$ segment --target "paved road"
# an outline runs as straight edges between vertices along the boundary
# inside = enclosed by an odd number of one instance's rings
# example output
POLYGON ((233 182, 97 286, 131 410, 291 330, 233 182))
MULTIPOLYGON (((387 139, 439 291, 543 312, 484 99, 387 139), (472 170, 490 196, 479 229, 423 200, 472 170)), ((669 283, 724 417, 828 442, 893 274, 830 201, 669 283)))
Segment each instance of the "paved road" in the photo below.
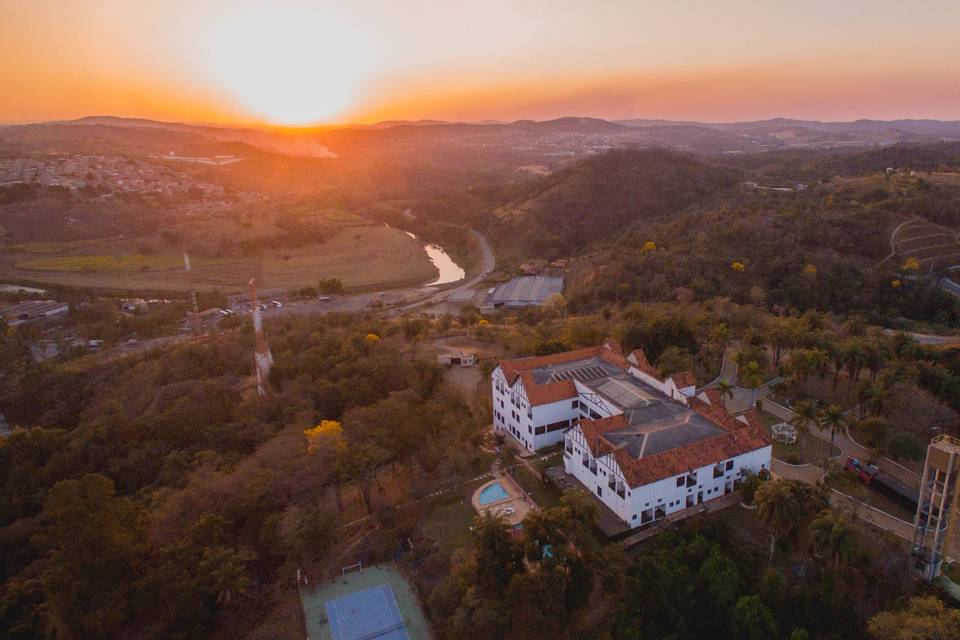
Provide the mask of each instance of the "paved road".
MULTIPOLYGON (((960 343, 960 336, 946 336, 913 332, 905 332, 921 344, 934 345, 940 345, 954 343, 960 343)), ((884 329, 884 333, 888 335, 894 335, 899 332, 889 329, 884 329)))

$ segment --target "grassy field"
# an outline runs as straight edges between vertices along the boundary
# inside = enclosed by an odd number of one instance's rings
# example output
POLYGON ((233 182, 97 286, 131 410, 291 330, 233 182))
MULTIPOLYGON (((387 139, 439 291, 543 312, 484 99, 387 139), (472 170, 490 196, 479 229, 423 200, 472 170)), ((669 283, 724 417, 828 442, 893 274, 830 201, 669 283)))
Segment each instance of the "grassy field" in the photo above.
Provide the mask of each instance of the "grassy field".
MULTIPOLYGON (((246 255, 192 255, 195 284, 200 291, 218 289, 225 292, 240 290, 254 276, 266 287, 296 288, 314 286, 320 278, 339 278, 349 289, 374 289, 417 285, 430 281, 437 273, 419 243, 402 232, 385 226, 353 223, 333 232, 322 242, 315 242, 292 248, 269 248, 246 255)), ((86 287, 131 290, 181 290, 187 287, 180 246, 154 238, 61 244, 58 249, 52 242, 39 245, 9 247, 0 261, 0 277, 86 287), (137 250, 146 244, 154 251, 148 254, 137 250)))

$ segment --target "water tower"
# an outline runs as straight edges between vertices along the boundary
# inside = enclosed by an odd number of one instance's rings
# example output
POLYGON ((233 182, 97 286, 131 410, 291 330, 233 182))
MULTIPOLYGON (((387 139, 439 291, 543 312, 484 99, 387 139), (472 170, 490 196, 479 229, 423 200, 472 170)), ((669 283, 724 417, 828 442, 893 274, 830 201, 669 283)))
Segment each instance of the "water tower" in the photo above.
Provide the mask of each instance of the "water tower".
POLYGON ((933 439, 928 447, 922 483, 920 489, 912 546, 912 553, 917 568, 925 580, 930 581, 940 574, 943 561, 948 557, 957 558, 958 545, 956 521, 958 517, 958 502, 957 479, 960 474, 960 439, 947 435, 940 435, 933 439))

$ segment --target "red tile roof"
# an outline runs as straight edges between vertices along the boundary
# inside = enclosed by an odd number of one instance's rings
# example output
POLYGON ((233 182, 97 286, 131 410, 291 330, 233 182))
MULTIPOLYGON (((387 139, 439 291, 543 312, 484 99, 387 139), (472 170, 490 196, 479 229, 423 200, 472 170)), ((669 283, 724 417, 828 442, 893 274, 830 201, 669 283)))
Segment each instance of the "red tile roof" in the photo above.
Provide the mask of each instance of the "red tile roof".
POLYGON ((765 433, 744 425, 744 428, 722 434, 684 446, 639 459, 632 458, 625 450, 614 450, 613 455, 630 486, 635 487, 678 475, 691 470, 732 458, 739 455, 765 447, 771 443, 770 437, 765 433))
POLYGON ((595 457, 612 453, 629 485, 635 487, 678 475, 687 471, 725 460, 770 445, 772 440, 753 410, 744 414, 747 423, 738 420, 720 406, 713 406, 696 399, 691 399, 691 408, 718 426, 724 429, 724 433, 687 445, 637 459, 624 450, 615 448, 603 435, 609 431, 626 426, 626 421, 622 415, 596 420, 581 420, 580 428, 588 445, 595 457))
POLYGON ((572 380, 567 380, 551 383, 541 385, 537 385, 531 372, 525 371, 518 373, 522 381, 526 394, 531 406, 538 406, 567 399, 572 399, 578 397, 578 393, 575 385, 572 380))
POLYGON ((678 372, 670 375, 669 377, 673 378, 674 382, 678 389, 692 386, 696 387, 696 381, 692 372, 688 370, 686 371, 678 372))
POLYGON ((706 395, 710 405, 724 406, 723 398, 718 390, 714 388, 710 388, 703 391, 704 394, 706 395))
POLYGON ((580 421, 580 427, 588 446, 595 457, 606 454, 613 450, 613 446, 605 438, 599 437, 607 432, 613 430, 626 427, 627 425, 625 417, 621 414, 594 420, 585 419, 580 421))

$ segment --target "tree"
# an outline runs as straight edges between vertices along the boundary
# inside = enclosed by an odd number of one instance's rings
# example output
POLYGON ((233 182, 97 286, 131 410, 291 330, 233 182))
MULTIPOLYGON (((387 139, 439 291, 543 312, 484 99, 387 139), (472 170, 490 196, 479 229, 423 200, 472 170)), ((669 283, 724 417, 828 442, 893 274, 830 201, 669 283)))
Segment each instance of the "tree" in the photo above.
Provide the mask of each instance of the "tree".
POLYGON ((543 304, 543 311, 550 317, 555 318, 566 317, 567 306, 567 302, 563 295, 559 293, 554 293, 547 298, 543 304))
POLYGON ((821 372, 827 364, 828 357, 825 351, 818 349, 794 349, 790 354, 787 369, 794 386, 801 396, 805 395, 807 382, 810 376, 821 372))
POLYGON ((755 406, 755 400, 756 390, 763 384, 763 377, 761 369, 759 365, 756 361, 750 361, 741 369, 740 374, 741 379, 751 388, 751 397, 750 406, 755 406))
POLYGON ((215 597, 217 604, 222 607, 229 607, 236 597, 243 594, 250 584, 250 580, 247 575, 242 561, 234 550, 223 548, 213 548, 205 551, 203 560, 198 567, 198 572, 209 580, 209 590, 215 597))
POLYGON ((741 576, 736 564, 725 555, 716 549, 701 566, 696 582, 700 610, 710 618, 710 627, 716 629, 726 628, 731 610, 737 602, 741 594, 741 576))
POLYGON ((878 640, 960 640, 960 610, 946 607, 938 598, 932 596, 911 598, 907 608, 903 610, 877 613, 868 623, 868 631, 878 640))
POLYGON ((779 630, 772 614, 756 595, 741 597, 736 603, 731 614, 731 626, 734 637, 743 640, 768 640, 777 637, 779 630))
POLYGON ((321 294, 330 295, 341 294, 344 290, 344 286, 341 280, 337 278, 324 278, 317 281, 317 289, 321 294))
POLYGON ((717 350, 718 360, 722 361, 726 350, 730 343, 732 336, 730 329, 726 324, 720 323, 712 328, 709 335, 709 343, 717 350))
POLYGON ((871 382, 866 380, 857 385, 857 398, 860 404, 860 420, 864 419, 868 411, 876 416, 882 416, 886 414, 888 405, 891 398, 889 389, 884 385, 871 382))
POLYGON ((758 507, 757 511, 759 519, 771 530, 771 540, 769 552, 770 561, 772 561, 777 538, 787 535, 793 532, 799 524, 803 514, 802 505, 795 493, 792 483, 780 479, 764 483, 756 490, 755 501, 758 507))
POLYGON ((716 384, 715 388, 718 392, 720 396, 721 400, 725 399, 732 399, 734 394, 734 390, 735 386, 731 383, 725 380, 721 380, 716 384))
POLYGON ((810 427, 817 423, 818 412, 814 404, 810 401, 802 401, 795 404, 793 408, 794 415, 789 419, 789 424, 795 428, 799 434, 803 436, 804 443, 802 446, 802 452, 806 460, 806 442, 810 433, 810 427))
POLYGON ((825 510, 811 522, 810 527, 813 551, 822 556, 835 568, 840 568, 848 563, 855 547, 855 533, 849 522, 840 512, 833 510, 825 510))
POLYGON ((343 432, 341 423, 333 420, 323 420, 319 425, 304 431, 308 444, 308 452, 314 456, 317 461, 320 478, 329 478, 333 483, 338 511, 343 511, 342 493, 343 465, 347 447, 343 432))
POLYGON ((657 367, 663 376, 682 371, 687 371, 691 369, 692 363, 689 356, 679 348, 675 346, 670 346, 663 351, 660 357, 656 362, 657 367))
POLYGON ((59 636, 82 638, 115 638, 132 605, 130 595, 145 559, 144 537, 137 510, 129 499, 116 497, 112 481, 100 475, 88 474, 74 480, 61 481, 52 488, 44 509, 44 516, 52 523, 49 533, 53 555, 43 581, 51 621, 59 636))
POLYGON ((476 517, 473 533, 474 547, 477 565, 476 569, 477 585, 484 594, 490 597, 496 597, 502 594, 515 575, 522 570, 522 550, 514 541, 509 532, 509 524, 502 518, 488 512, 476 517))
POLYGON ((818 421, 822 429, 829 429, 831 434, 830 448, 828 457, 833 455, 836 435, 837 431, 845 426, 846 422, 843 410, 839 405, 831 404, 819 413, 818 421))
POLYGON ((833 382, 833 387, 836 388, 839 378, 839 372, 841 368, 846 368, 849 377, 848 384, 848 393, 850 392, 858 379, 860 372, 867 361, 867 356, 861 339, 857 338, 852 338, 845 341, 841 346, 835 357, 835 368, 833 382))

